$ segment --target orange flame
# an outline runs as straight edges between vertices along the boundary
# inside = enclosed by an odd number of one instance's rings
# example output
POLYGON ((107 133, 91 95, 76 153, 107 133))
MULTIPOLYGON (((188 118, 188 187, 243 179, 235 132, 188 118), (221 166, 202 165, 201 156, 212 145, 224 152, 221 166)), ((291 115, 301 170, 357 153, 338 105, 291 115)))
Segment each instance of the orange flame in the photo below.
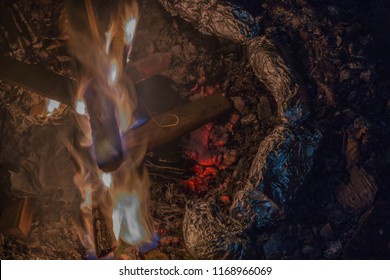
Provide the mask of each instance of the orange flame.
POLYGON ((94 13, 92 17, 80 14, 80 9, 71 6, 67 7, 69 25, 66 29, 70 36, 69 45, 72 52, 84 67, 84 72, 80 82, 75 106, 76 110, 80 114, 76 119, 78 129, 81 134, 78 139, 80 148, 69 147, 80 171, 75 176, 74 181, 79 187, 84 199, 81 209, 87 225, 80 234, 84 246, 89 250, 93 247, 93 236, 91 218, 91 210, 94 198, 99 194, 99 203, 106 203, 103 208, 112 213, 113 231, 117 240, 121 239, 129 244, 140 245, 154 240, 154 231, 148 209, 149 191, 149 181, 146 172, 140 172, 139 168, 145 152, 146 147, 139 149, 137 158, 129 158, 123 162, 120 168, 110 174, 104 174, 99 170, 91 155, 85 148, 92 145, 91 130, 88 120, 88 114, 84 115, 85 107, 83 96, 86 87, 91 80, 98 83, 99 88, 116 106, 116 119, 122 134, 133 124, 132 114, 136 105, 136 100, 133 82, 130 77, 125 74, 126 61, 122 60, 124 56, 128 59, 133 43, 138 16, 138 10, 137 1, 121 1, 112 13, 109 21, 106 25, 90 5, 86 10, 87 14, 94 13), (98 30, 98 36, 90 31, 103 26, 103 30, 98 30), (109 202, 103 199, 108 192, 111 198, 109 202), (97 23, 91 23, 91 18, 96 18, 97 23), (90 24, 95 24, 95 28, 87 28, 90 24))

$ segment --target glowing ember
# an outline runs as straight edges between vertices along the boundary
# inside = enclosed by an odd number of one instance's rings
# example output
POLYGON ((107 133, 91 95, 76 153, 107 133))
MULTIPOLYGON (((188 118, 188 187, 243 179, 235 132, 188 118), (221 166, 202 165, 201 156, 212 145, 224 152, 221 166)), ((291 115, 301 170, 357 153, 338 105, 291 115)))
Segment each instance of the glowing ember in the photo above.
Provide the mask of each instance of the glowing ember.
POLYGON ((55 110, 59 108, 60 104, 61 103, 55 100, 50 99, 48 100, 47 109, 47 113, 49 114, 53 112, 55 110))
POLYGON ((86 107, 86 106, 83 100, 78 100, 76 103, 76 109, 77 113, 81 115, 85 115, 87 114, 86 107))
MULTIPOLYGON (((226 146, 228 138, 228 134, 232 132, 233 126, 238 122, 238 115, 233 117, 230 121, 223 125, 217 125, 210 123, 190 133, 190 137, 186 146, 186 154, 194 163, 193 169, 194 175, 190 178, 181 182, 187 189, 195 193, 203 193, 207 191, 218 172, 233 164, 237 160, 238 152, 234 150, 228 150, 226 146)), ((193 94, 189 99, 196 99, 219 92, 219 85, 211 86, 199 86, 197 85, 191 90, 193 94)))
POLYGON ((112 183, 112 175, 109 173, 104 173, 104 171, 101 175, 101 178, 104 184, 107 188, 110 188, 112 183))

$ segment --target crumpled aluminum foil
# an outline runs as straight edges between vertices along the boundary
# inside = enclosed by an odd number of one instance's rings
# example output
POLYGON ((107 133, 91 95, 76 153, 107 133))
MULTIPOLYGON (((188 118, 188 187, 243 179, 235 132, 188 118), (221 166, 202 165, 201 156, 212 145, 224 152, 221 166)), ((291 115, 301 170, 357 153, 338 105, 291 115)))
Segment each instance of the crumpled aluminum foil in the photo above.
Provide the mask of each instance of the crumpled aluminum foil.
POLYGON ((320 131, 311 132, 305 128, 299 127, 295 127, 279 126, 260 143, 258 151, 253 161, 246 186, 235 195, 231 210, 233 217, 244 221, 246 229, 253 227, 258 229, 267 226, 282 216, 282 212, 278 209, 285 211, 288 207, 289 202, 293 199, 294 195, 312 169, 315 153, 318 149, 322 138, 322 135, 320 131))
POLYGON ((222 212, 219 207, 208 202, 191 202, 187 205, 183 221, 183 235, 186 246, 196 259, 241 259, 245 258, 246 247, 248 242, 242 237, 240 235, 243 231, 241 224, 222 212))
POLYGON ((261 142, 256 156, 252 164, 249 177, 243 188, 236 193, 230 211, 230 215, 215 212, 212 206, 207 203, 199 203, 188 208, 186 212, 184 223, 184 232, 186 244, 193 252, 201 258, 216 258, 220 257, 240 258, 248 251, 241 246, 248 244, 247 239, 237 239, 240 231, 249 233, 273 225, 283 218, 294 195, 312 169, 314 157, 322 138, 322 134, 318 131, 312 132, 299 126, 310 114, 308 93, 299 74, 292 66, 292 59, 278 42, 265 36, 260 36, 259 17, 254 17, 243 8, 225 1, 211 0, 158 0, 172 16, 179 16, 191 23, 202 33, 224 38, 246 46, 248 60, 252 67, 256 76, 275 99, 278 109, 278 115, 285 125, 275 128, 273 132, 261 142), (239 225, 234 227, 229 226, 227 221, 238 221, 239 225), (237 248, 233 254, 231 248, 237 248))
POLYGON ((307 118, 310 112, 309 108, 307 91, 302 81, 298 72, 291 67, 292 60, 289 56, 288 52, 283 50, 281 45, 275 41, 264 36, 259 36, 260 30, 260 17, 254 17, 242 7, 229 2, 214 0, 210 1, 200 0, 160 0, 160 2, 171 15, 178 16, 191 23, 202 33, 219 37, 243 44, 247 46, 248 59, 257 77, 274 97, 278 107, 278 114, 282 121, 289 124, 296 124, 300 123, 307 118))
POLYGON ((21 111, 12 106, 3 107, 5 119, 4 122, 8 125, 7 129, 2 128, 3 136, 1 140, 0 163, 7 164, 16 164, 17 170, 10 171, 11 190, 14 195, 22 197, 26 196, 39 197, 51 195, 55 193, 62 192, 60 199, 69 202, 73 200, 74 191, 78 188, 74 185, 73 178, 76 171, 70 153, 67 148, 66 143, 72 141, 74 136, 74 126, 68 110, 62 113, 55 114, 49 118, 36 117, 23 114, 21 111))
POLYGON ((278 207, 278 205, 262 192, 255 188, 252 184, 248 182, 245 187, 236 193, 230 210, 231 216, 235 219, 240 221, 244 229, 248 231, 263 229, 276 224, 282 219, 284 218, 284 211, 278 207))
POLYGON ((258 35, 260 30, 259 25, 260 19, 252 16, 252 15, 243 9, 233 4, 214 0, 209 1, 203 0, 160 0, 160 2, 169 13, 174 16, 178 16, 191 23, 202 33, 227 39, 239 43, 244 43, 247 39, 251 39, 258 35))
POLYGON ((273 40, 269 39, 264 36, 260 36, 249 42, 247 46, 248 52, 248 58, 257 77, 267 89, 274 97, 277 104, 279 117, 285 122, 291 124, 296 124, 301 122, 308 117, 309 113, 308 94, 306 88, 304 87, 299 74, 293 70, 291 63, 292 60, 289 56, 286 51, 281 50, 277 43, 273 40))

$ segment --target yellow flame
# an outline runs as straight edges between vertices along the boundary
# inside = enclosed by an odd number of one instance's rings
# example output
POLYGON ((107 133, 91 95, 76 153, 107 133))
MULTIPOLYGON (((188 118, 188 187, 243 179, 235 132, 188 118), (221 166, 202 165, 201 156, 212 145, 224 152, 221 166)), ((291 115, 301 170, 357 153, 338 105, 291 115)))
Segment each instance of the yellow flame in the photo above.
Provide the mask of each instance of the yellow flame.
POLYGON ((84 246, 89 250, 93 249, 93 240, 92 209, 97 202, 107 218, 112 217, 113 230, 116 238, 131 244, 139 244, 154 240, 154 234, 148 206, 149 196, 149 181, 146 173, 138 171, 147 147, 142 147, 134 153, 137 158, 127 158, 118 170, 110 174, 101 172, 94 161, 94 157, 90 152, 89 148, 92 144, 91 130, 83 96, 88 83, 92 82, 97 83, 100 92, 116 104, 116 117, 121 133, 127 132, 133 121, 132 115, 136 104, 135 88, 131 79, 124 70, 123 55, 129 53, 134 40, 138 17, 138 10, 137 1, 118 1, 115 8, 116 14, 112 14, 113 21, 109 23, 107 30, 98 30, 107 40, 94 40, 90 28, 82 29, 77 22, 70 22, 68 30, 70 34, 69 46, 71 50, 86 70, 80 81, 75 106, 76 113, 75 122, 79 133, 78 137, 79 147, 75 148, 71 143, 68 147, 79 168, 74 180, 80 191, 84 200, 81 207, 86 226, 77 230, 84 246), (105 195, 109 193, 109 200, 105 195))

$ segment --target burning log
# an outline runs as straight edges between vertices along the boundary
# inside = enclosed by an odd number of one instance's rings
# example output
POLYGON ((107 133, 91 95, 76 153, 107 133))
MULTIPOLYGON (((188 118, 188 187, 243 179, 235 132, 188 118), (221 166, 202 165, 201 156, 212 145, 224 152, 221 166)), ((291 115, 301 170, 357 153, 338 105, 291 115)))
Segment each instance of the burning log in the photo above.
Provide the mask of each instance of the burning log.
POLYGON ((209 96, 193 101, 152 118, 144 125, 136 129, 128 131, 124 136, 124 144, 127 154, 132 154, 134 149, 143 145, 146 145, 148 151, 165 144, 189 132, 214 119, 227 111, 231 106, 230 102, 220 94, 214 94, 209 96))
MULTIPOLYGON (((67 105, 72 106, 75 96, 76 88, 77 86, 75 82, 68 78, 48 70, 38 65, 27 64, 12 58, 0 56, 0 79, 4 81, 27 89, 46 97, 60 102, 67 105)), ((158 73, 167 69, 171 61, 171 55, 168 53, 157 53, 145 59, 129 64, 126 71, 133 79, 135 83, 139 82, 150 76, 158 73), (151 69, 150 66, 155 64, 156 66, 151 69)))
POLYGON ((98 86, 92 81, 87 87, 84 94, 89 115, 96 160, 98 167, 105 172, 111 172, 117 169, 122 162, 123 156, 121 138, 115 115, 115 105, 105 94, 100 91, 98 86))

